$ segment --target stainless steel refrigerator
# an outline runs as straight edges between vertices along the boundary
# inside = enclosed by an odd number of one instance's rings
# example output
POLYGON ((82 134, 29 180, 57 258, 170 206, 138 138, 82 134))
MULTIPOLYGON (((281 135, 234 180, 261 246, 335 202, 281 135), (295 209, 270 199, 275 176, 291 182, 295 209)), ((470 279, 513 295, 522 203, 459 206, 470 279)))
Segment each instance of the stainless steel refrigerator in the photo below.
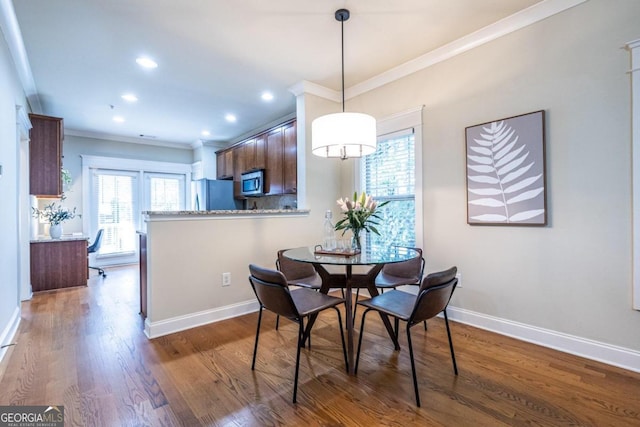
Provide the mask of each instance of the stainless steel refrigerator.
POLYGON ((201 179, 203 180, 192 181, 192 210, 243 210, 243 201, 234 199, 233 188, 233 181, 229 180, 217 180, 201 179))

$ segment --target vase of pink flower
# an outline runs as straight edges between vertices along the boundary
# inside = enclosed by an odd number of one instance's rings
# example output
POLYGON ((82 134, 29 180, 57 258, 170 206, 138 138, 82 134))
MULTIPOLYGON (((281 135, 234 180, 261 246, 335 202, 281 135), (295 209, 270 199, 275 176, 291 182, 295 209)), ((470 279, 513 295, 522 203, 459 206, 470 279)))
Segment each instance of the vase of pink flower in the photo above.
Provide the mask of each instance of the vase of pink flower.
POLYGON ((348 198, 342 198, 336 201, 341 209, 344 216, 341 220, 336 223, 335 228, 337 231, 342 230, 342 236, 349 229, 352 233, 352 250, 358 253, 361 249, 361 231, 372 232, 379 235, 380 234, 376 226, 382 218, 377 214, 377 209, 387 204, 388 201, 378 204, 371 195, 367 195, 364 191, 359 195, 354 191, 353 201, 348 198))

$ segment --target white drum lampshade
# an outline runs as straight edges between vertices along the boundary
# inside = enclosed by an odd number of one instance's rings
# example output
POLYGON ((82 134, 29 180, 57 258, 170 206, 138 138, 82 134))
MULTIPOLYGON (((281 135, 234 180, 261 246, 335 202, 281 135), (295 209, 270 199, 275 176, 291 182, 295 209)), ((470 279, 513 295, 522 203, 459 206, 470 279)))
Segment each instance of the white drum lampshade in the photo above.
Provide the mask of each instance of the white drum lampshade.
POLYGON ((372 116, 362 113, 345 112, 325 115, 317 118, 312 122, 312 153, 318 156, 339 158, 344 159, 354 157, 360 157, 374 153, 376 149, 376 121, 372 116))

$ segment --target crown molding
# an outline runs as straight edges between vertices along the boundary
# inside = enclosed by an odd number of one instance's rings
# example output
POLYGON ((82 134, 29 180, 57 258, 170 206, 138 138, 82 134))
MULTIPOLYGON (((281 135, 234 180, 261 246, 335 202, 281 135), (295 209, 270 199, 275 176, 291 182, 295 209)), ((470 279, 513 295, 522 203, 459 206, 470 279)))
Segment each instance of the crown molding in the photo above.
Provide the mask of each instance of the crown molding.
POLYGON ((11 0, 0 0, 0 28, 5 37, 10 53, 14 62, 17 74, 29 103, 32 111, 38 114, 42 114, 42 108, 29 62, 20 29, 17 20, 14 7, 11 0))
POLYGON ((297 97, 303 94, 312 94, 332 101, 339 102, 342 100, 341 93, 339 92, 309 81, 304 80, 300 82, 289 88, 289 91, 293 93, 297 97))
POLYGON ((94 139, 108 140, 118 142, 140 144, 169 148, 192 150, 192 146, 191 143, 181 143, 159 140, 151 140, 140 138, 123 136, 97 132, 85 131, 65 128, 65 135, 69 135, 94 139))
POLYGON ((588 0, 544 0, 494 23, 443 46, 353 86, 345 90, 345 98, 349 99, 357 96, 439 63, 506 35, 516 31, 583 3, 588 0))

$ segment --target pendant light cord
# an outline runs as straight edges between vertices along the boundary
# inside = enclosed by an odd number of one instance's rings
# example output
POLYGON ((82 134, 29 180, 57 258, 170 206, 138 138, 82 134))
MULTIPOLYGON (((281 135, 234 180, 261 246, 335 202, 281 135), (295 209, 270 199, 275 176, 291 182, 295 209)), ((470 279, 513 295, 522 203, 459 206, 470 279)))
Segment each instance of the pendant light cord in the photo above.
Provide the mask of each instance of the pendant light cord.
POLYGON ((341 22, 341 60, 342 68, 341 66, 342 74, 342 111, 344 114, 345 110, 345 105, 344 72, 344 19, 342 19, 341 22))

